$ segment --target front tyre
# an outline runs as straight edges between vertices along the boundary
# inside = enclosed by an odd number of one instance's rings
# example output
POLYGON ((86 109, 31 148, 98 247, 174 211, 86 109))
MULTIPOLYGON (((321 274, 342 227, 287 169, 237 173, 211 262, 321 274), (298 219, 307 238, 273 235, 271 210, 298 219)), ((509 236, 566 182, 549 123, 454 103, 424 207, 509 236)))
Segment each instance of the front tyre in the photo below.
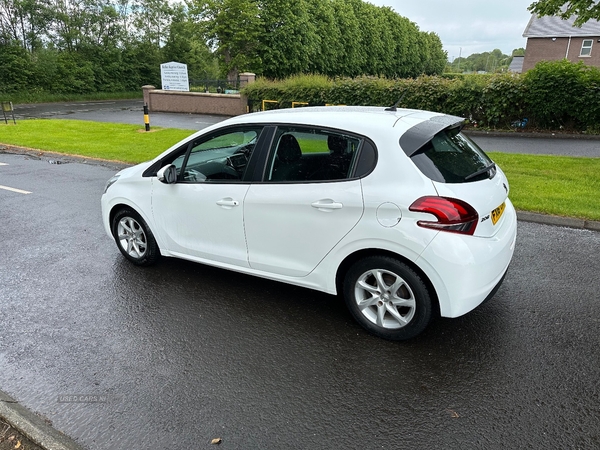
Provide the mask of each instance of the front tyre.
POLYGON ((362 259, 355 263, 346 274, 343 289, 345 302, 351 313, 358 323, 371 333, 382 338, 390 340, 405 340, 417 336, 427 327, 432 317, 432 302, 426 285, 416 273, 405 264, 393 258, 382 256, 375 256, 362 259))
POLYGON ((154 264, 158 259, 160 255, 159 249, 154 237, 147 224, 138 213, 130 209, 121 209, 114 217, 112 223, 112 230, 113 236, 121 253, 130 261, 137 265, 145 266, 154 264))

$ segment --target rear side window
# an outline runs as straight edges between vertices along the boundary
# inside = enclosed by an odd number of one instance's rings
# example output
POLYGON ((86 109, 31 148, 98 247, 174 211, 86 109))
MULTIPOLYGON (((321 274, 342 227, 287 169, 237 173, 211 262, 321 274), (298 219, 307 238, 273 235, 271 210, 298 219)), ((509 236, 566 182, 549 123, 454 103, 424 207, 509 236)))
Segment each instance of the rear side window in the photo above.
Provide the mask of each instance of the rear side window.
POLYGON ((442 130, 410 157, 422 173, 434 181, 446 183, 460 183, 477 181, 493 177, 495 171, 492 160, 472 141, 461 133, 459 128, 442 130), (478 175, 472 176, 481 171, 478 175))
POLYGON ((282 182, 328 181, 345 180, 351 177, 356 158, 361 142, 359 138, 332 131, 303 127, 279 127, 274 140, 267 166, 265 181, 282 182))

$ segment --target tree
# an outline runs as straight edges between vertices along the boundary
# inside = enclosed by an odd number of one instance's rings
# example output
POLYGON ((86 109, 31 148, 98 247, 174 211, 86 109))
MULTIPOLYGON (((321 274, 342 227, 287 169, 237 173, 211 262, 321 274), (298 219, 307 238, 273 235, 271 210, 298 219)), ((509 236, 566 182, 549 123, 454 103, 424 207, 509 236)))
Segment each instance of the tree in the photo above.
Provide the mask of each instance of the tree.
POLYGON ((190 80, 197 79, 215 79, 219 78, 218 65, 215 69, 216 58, 211 52, 198 29, 193 22, 190 21, 183 7, 180 5, 175 7, 173 19, 169 29, 169 34, 165 45, 162 50, 164 60, 182 62, 187 65, 190 80))
POLYGON ((191 79, 215 78, 220 74, 236 80, 238 72, 247 70, 272 78, 282 78, 297 74, 309 73, 347 77, 366 75, 389 77, 414 77, 442 72, 446 58, 439 37, 433 33, 422 33, 416 24, 387 7, 379 7, 363 0, 184 0, 185 4, 172 0, 0 0, 0 61, 20 72, 19 76, 0 74, 0 91, 21 91, 34 90, 58 93, 111 92, 139 89, 142 84, 160 84, 160 64, 172 60, 187 64, 191 79))
POLYGON ((262 0, 260 7, 260 16, 263 25, 260 38, 259 51, 263 58, 263 63, 262 67, 264 75, 271 78, 283 78, 295 74, 308 73, 311 62, 311 56, 316 53, 318 44, 316 31, 316 27, 308 13, 309 9, 307 0, 262 0))
POLYGON ((447 52, 443 50, 441 40, 436 33, 431 32, 429 33, 421 33, 427 50, 425 54, 424 68, 423 73, 427 75, 433 75, 442 73, 444 69, 447 58, 447 52))
POLYGON ((210 44, 219 58, 221 65, 222 71, 230 79, 236 79, 239 71, 250 70, 260 73, 262 61, 258 50, 260 34, 262 30, 263 22, 260 16, 258 0, 190 0, 189 4, 190 10, 190 19, 194 21, 199 28, 199 32, 210 44))
POLYGON ((177 4, 171 5, 167 0, 133 0, 132 10, 135 28, 139 34, 139 38, 143 41, 150 43, 157 48, 160 48, 165 42, 169 33, 169 29, 174 13, 174 9, 178 6, 177 4))
POLYGON ((360 70, 361 74, 377 76, 381 76, 390 72, 393 68, 393 54, 396 46, 385 14, 381 8, 361 0, 347 0, 351 2, 356 17, 359 18, 361 28, 368 31, 356 37, 359 46, 363 57, 363 65, 360 70))
POLYGON ((28 88, 28 78, 31 74, 31 69, 30 56, 26 50, 16 41, 8 43, 4 43, 0 40, 0 91, 9 92, 19 92, 28 88))
POLYGON ((307 0, 310 15, 313 19, 316 29, 316 41, 315 52, 311 57, 309 71, 316 73, 322 73, 326 75, 333 76, 341 73, 343 64, 342 56, 343 50, 342 34, 337 20, 333 3, 331 1, 315 0, 307 0))
POLYGON ((387 29, 391 30, 394 46, 391 50, 391 57, 393 61, 393 69, 384 75, 389 77, 415 77, 422 74, 421 53, 424 49, 419 47, 420 43, 421 45, 418 26, 406 18, 397 14, 387 7, 382 10, 386 17, 386 25, 387 29))
POLYGON ((466 58, 463 57, 457 58, 450 64, 452 72, 485 72, 490 73, 506 71, 512 59, 511 56, 503 54, 501 50, 495 48, 492 52, 476 53, 472 54, 466 58))
POLYGON ((356 76, 362 74, 361 70, 365 63, 365 56, 361 46, 359 44, 362 39, 363 32, 367 32, 363 28, 359 19, 356 15, 353 8, 349 8, 346 0, 332 0, 332 5, 338 26, 342 37, 339 58, 340 62, 339 71, 334 75, 356 76))
POLYGON ((0 37, 3 41, 12 40, 18 41, 22 47, 31 53, 42 47, 42 37, 51 20, 51 14, 48 2, 45 0, 0 0, 0 37))
POLYGON ((533 2, 527 9, 539 16, 556 16, 566 19, 576 15, 575 25, 580 27, 589 20, 594 19, 600 20, 600 3, 592 0, 539 0, 533 2))

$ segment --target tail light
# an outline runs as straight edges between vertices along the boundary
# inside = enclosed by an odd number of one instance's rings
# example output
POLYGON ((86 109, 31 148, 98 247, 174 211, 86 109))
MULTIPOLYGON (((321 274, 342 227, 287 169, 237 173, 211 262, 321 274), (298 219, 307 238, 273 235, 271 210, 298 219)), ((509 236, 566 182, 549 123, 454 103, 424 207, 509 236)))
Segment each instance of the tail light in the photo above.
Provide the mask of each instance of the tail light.
POLYGON ((446 197, 426 196, 418 199, 409 207, 410 211, 427 213, 435 216, 438 221, 429 221, 421 220, 416 223, 420 226, 426 228, 469 235, 473 235, 477 225, 479 216, 475 209, 467 203, 461 200, 446 197))

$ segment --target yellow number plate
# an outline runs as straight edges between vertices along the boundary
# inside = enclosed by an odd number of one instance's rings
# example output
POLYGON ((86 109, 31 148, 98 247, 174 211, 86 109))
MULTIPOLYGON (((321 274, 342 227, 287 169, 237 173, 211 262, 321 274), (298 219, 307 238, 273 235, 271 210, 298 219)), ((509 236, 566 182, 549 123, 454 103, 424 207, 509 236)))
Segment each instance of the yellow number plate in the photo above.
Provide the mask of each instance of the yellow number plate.
POLYGON ((502 204, 491 212, 491 216, 492 222, 495 225, 499 220, 503 213, 505 209, 505 202, 502 203, 502 204))

